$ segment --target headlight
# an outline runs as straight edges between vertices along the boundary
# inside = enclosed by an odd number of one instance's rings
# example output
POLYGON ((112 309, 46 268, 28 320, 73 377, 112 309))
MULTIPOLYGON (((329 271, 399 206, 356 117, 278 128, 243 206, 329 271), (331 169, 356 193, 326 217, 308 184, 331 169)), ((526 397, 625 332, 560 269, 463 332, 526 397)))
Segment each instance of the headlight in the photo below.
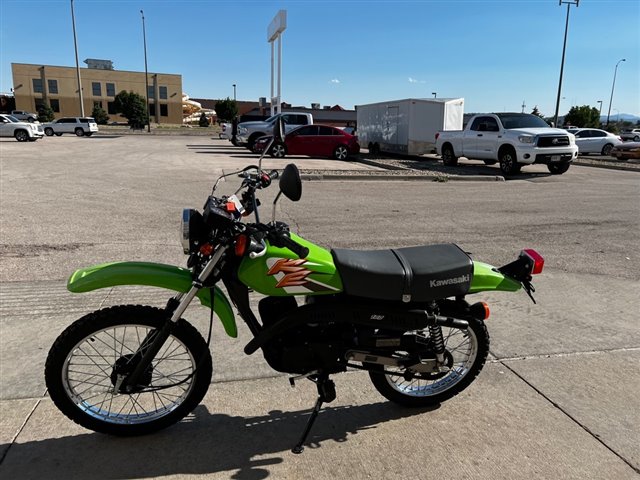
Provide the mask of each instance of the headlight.
POLYGON ((242 134, 246 134, 247 132, 248 131, 246 127, 238 127, 238 133, 242 134))
POLYGON ((526 135, 520 135, 518 138, 521 143, 530 144, 536 143, 535 142, 536 136, 526 135))

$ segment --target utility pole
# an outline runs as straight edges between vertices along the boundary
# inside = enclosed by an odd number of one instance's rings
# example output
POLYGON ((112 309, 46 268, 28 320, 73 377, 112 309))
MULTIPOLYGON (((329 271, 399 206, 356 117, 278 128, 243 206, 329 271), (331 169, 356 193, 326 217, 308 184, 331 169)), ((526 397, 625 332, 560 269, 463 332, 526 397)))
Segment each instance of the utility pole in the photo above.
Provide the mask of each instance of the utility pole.
POLYGON ((620 63, 625 61, 627 60, 623 58, 617 62, 615 68, 611 94, 610 101, 607 118, 607 122, 606 124, 608 127, 609 123, 609 119, 612 105, 612 101, 614 92, 615 84, 616 79, 617 69, 620 63))
POLYGON ((522 112, 523 114, 526 107, 525 100, 523 100, 522 107, 522 112))
MULTIPOLYGON (((75 56, 76 64, 77 82, 79 95, 80 111, 80 116, 83 117, 85 116, 83 99, 83 94, 81 82, 78 53, 77 41, 75 24, 74 7, 73 0, 71 0, 71 7, 72 23, 74 40, 75 56)), ((43 85, 43 92, 46 87, 47 86, 43 85)))
MULTIPOLYGON (((145 19, 144 14, 142 9, 140 12, 142 17, 143 35, 144 54, 145 64, 145 97, 146 101, 147 123, 147 128, 149 134, 150 132, 150 116, 149 112, 148 83, 148 78, 147 59, 146 36, 145 23, 145 19)), ((155 108, 158 108, 157 104, 155 108)))
POLYGON ((568 30, 569 20, 570 6, 575 5, 577 9, 579 4, 579 0, 566 0, 568 1, 559 0, 560 7, 563 3, 567 3, 567 9, 565 30, 560 73, 559 83, 557 95, 556 106, 554 118, 554 127, 558 127, 558 118, 560 102, 562 85, 564 64, 568 30))

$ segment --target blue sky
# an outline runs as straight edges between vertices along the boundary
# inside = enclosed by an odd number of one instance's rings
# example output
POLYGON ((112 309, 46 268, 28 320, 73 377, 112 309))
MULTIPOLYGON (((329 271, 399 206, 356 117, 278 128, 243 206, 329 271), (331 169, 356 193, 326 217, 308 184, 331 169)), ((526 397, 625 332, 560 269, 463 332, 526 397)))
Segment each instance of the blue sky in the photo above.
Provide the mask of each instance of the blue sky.
MULTIPOLYGON (((112 59, 116 69, 144 71, 140 8, 145 12, 149 71, 182 74, 184 91, 192 97, 218 98, 233 97, 233 83, 237 84, 238 100, 255 100, 270 93, 270 48, 266 38, 267 26, 279 9, 287 10, 287 29, 283 35, 282 98, 291 104, 308 106, 313 102, 350 108, 358 104, 413 97, 464 97, 466 112, 521 110, 523 99, 529 112, 536 104, 544 115, 554 115, 567 5, 559 6, 557 0, 337 1, 188 1, 74 0, 80 62, 86 58, 112 59)), ((636 0, 582 0, 578 8, 571 8, 560 115, 566 113, 572 104, 597 106, 597 100, 603 100, 603 115, 608 109, 616 61, 627 58, 619 65, 611 114, 624 113, 640 115, 640 2, 636 0)), ((74 66, 75 62, 69 0, 0 0, 0 92, 12 88, 11 62, 74 66)))

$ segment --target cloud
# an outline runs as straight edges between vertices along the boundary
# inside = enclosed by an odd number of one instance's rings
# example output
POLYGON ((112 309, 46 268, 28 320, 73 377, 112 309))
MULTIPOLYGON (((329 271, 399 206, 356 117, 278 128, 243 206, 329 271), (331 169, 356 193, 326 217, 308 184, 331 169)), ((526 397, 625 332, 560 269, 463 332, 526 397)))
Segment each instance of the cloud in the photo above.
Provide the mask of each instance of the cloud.
POLYGON ((339 84, 340 82, 340 80, 336 78, 332 79, 331 78, 330 83, 336 84, 339 84))
POLYGON ((408 77, 409 84, 410 83, 415 84, 419 83, 423 84, 427 82, 423 80, 419 80, 412 77, 408 77))

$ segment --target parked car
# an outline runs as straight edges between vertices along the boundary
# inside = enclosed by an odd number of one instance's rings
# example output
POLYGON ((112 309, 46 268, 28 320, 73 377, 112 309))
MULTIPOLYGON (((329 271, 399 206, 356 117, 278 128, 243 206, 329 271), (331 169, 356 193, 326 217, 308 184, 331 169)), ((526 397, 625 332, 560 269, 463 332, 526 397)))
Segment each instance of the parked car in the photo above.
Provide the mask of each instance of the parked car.
POLYGON ((314 124, 312 114, 304 112, 285 112, 274 115, 263 121, 240 122, 238 125, 236 140, 237 145, 245 146, 253 151, 254 142, 259 138, 266 135, 273 130, 275 123, 279 118, 283 118, 286 134, 300 126, 314 124))
POLYGON ((0 136, 5 137, 14 137, 18 142, 35 141, 44 136, 42 125, 31 123, 21 121, 11 115, 4 114, 0 114, 0 136))
POLYGON ((55 135, 60 136, 64 133, 73 133, 80 137, 85 136, 89 137, 94 133, 98 132, 98 127, 94 118, 88 117, 63 117, 52 122, 43 124, 44 132, 47 136, 55 135))
POLYGON ((18 110, 13 110, 11 113, 12 116, 21 121, 26 121, 30 123, 36 122, 38 120, 38 116, 34 113, 18 110))
POLYGON ((627 142, 616 146, 612 148, 610 155, 616 158, 621 159, 640 159, 640 142, 627 142))
POLYGON ((230 123, 223 123, 219 126, 221 126, 221 131, 219 135, 220 140, 221 139, 227 139, 231 141, 232 131, 232 124, 230 123))
MULTIPOLYGON (((277 142, 273 144, 268 153, 274 158, 282 158, 286 155, 300 155, 330 157, 340 160, 345 160, 351 155, 359 153, 360 149, 357 137, 349 134, 340 129, 334 127, 321 125, 306 125, 293 130, 286 135, 284 143, 277 142)), ((259 154, 265 149, 271 140, 271 136, 260 137, 255 143, 254 151, 259 154)))
POLYGON ((579 154, 597 153, 603 155, 609 155, 613 147, 619 145, 623 142, 620 137, 614 134, 599 129, 585 128, 581 128, 572 132, 576 138, 576 144, 579 150, 579 154))
POLYGON ((623 141, 628 140, 632 140, 635 142, 639 142, 640 140, 640 128, 625 131, 620 134, 620 137, 623 141))

